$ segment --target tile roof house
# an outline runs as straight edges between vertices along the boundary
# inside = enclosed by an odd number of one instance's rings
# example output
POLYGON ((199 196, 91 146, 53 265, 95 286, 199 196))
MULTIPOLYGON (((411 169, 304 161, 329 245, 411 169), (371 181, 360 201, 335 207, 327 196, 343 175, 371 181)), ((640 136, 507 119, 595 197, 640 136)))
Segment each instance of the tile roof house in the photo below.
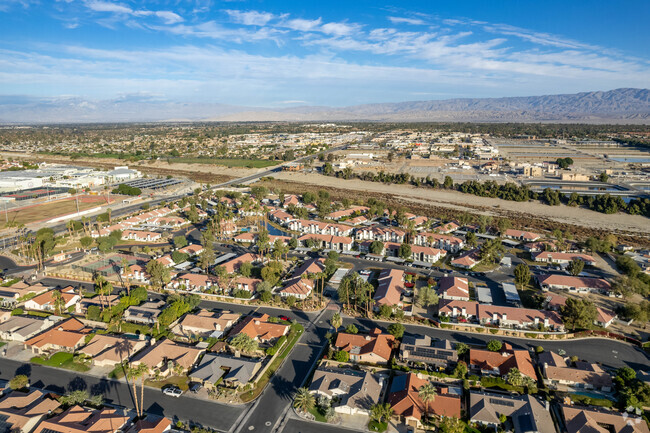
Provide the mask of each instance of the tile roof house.
POLYGON ((41 422, 33 433, 51 433, 55 432, 68 433, 116 433, 126 426, 131 417, 123 414, 116 409, 105 409, 94 411, 75 405, 59 415, 41 422))
POLYGON ((302 278, 310 274, 317 274, 321 273, 325 270, 324 259, 310 259, 305 261, 302 265, 295 270, 290 278, 284 282, 283 288, 278 291, 278 294, 283 297, 293 296, 299 299, 306 299, 312 291, 315 286, 315 281, 310 278, 302 278))
POLYGON ((594 324, 606 328, 615 320, 617 316, 616 313, 610 310, 599 307, 596 307, 597 315, 596 319, 594 320, 594 324))
POLYGON ((397 269, 383 269, 380 273, 377 280, 378 285, 373 298, 376 307, 378 308, 383 305, 398 307, 402 306, 401 296, 406 290, 404 284, 404 271, 397 269))
POLYGON ((243 332, 253 339, 260 342, 269 342, 287 334, 289 330, 289 326, 283 323, 274 323, 268 322, 270 315, 264 314, 258 317, 252 316, 247 316, 242 320, 227 334, 231 337, 243 332))
POLYGON ((41 294, 25 302, 25 309, 43 311, 55 311, 55 292, 61 293, 64 303, 63 311, 76 305, 81 298, 76 292, 74 288, 70 287, 62 290, 51 290, 41 294))
POLYGON ((437 394, 434 399, 426 404, 422 401, 419 395, 419 390, 430 381, 419 378, 416 374, 410 373, 394 376, 388 396, 388 401, 394 410, 394 414, 402 418, 407 425, 420 428, 423 415, 431 415, 460 418, 461 416, 461 396, 449 393, 449 388, 443 385, 436 385, 436 390, 437 394))
POLYGON ((450 265, 464 269, 471 269, 479 263, 480 261, 478 250, 474 249, 462 254, 458 257, 450 261, 450 265))
POLYGON ((253 379, 256 373, 260 370, 262 363, 260 358, 255 358, 237 357, 229 355, 212 353, 207 353, 203 358, 197 367, 188 374, 191 380, 199 382, 206 386, 210 387, 216 385, 220 381, 228 387, 237 388, 245 385, 253 379))
POLYGON ((520 371, 522 375, 527 376, 535 380, 537 379, 536 372, 528 351, 524 350, 515 350, 508 344, 504 344, 503 349, 499 352, 494 352, 486 350, 474 349, 470 349, 469 354, 469 368, 479 372, 484 375, 490 375, 494 376, 505 377, 512 368, 516 368, 520 371))
POLYGON ((406 232, 402 230, 391 227, 375 225, 375 226, 361 228, 356 230, 355 237, 357 241, 368 240, 374 240, 384 242, 395 242, 400 243, 404 242, 406 232))
POLYGON ((591 256, 586 254, 576 253, 550 252, 546 251, 540 251, 540 252, 532 254, 532 257, 535 262, 543 262, 561 264, 567 264, 576 259, 582 260, 587 265, 594 266, 596 263, 595 259, 591 256))
POLYGON ((121 240, 132 240, 140 242, 154 242, 160 240, 163 234, 157 232, 153 232, 141 230, 123 230, 121 240))
POLYGON ((170 419, 163 417, 159 417, 151 415, 146 415, 146 419, 139 419, 132 423, 125 431, 125 433, 163 433, 170 430, 172 423, 170 419))
POLYGON ((469 287, 467 278, 453 277, 442 277, 438 283, 437 291, 440 298, 444 299, 469 301, 469 287))
POLYGON ((353 228, 347 225, 335 223, 328 223, 312 220, 295 219, 289 222, 287 226, 290 230, 308 234, 317 234, 347 237, 351 235, 353 228))
POLYGON ((225 269, 227 273, 231 274, 237 272, 243 263, 253 263, 258 262, 262 257, 255 254, 247 253, 242 255, 234 258, 226 262, 221 264, 225 269))
POLYGON ((443 234, 448 234, 453 232, 459 229, 461 227, 453 221, 448 223, 439 225, 433 229, 435 232, 443 234))
POLYGON ((93 364, 100 367, 107 366, 114 366, 124 361, 129 359, 136 353, 145 347, 148 344, 143 340, 135 340, 119 336, 96 334, 87 345, 77 350, 82 353, 92 358, 93 364))
POLYGON ((426 335, 421 336, 409 335, 408 334, 403 336, 400 346, 400 360, 404 362, 423 363, 443 368, 455 364, 458 360, 458 354, 450 340, 432 340, 430 336, 426 335))
POLYGON ((367 212, 371 209, 365 206, 355 206, 350 208, 329 213, 326 217, 330 219, 338 220, 345 217, 349 217, 355 214, 362 214, 367 212))
POLYGON ((62 322, 58 323, 53 327, 46 331, 31 338, 24 342, 26 349, 28 345, 35 353, 66 351, 71 352, 77 349, 84 344, 85 337, 92 331, 88 328, 86 328, 84 324, 75 318, 70 318, 62 322))
POLYGON ((415 245, 427 246, 444 250, 448 252, 455 253, 459 252, 465 245, 464 241, 460 238, 454 236, 437 233, 425 232, 420 232, 415 235, 413 241, 415 245))
POLYGON ((180 366, 184 372, 191 369, 199 357, 205 350, 201 348, 193 347, 180 344, 168 339, 164 339, 154 343, 139 353, 132 359, 131 363, 136 366, 142 364, 146 365, 151 370, 158 369, 164 377, 170 373, 170 364, 180 366))
POLYGON ((40 391, 34 389, 27 393, 17 392, 12 392, 0 400, 0 429, 5 426, 10 428, 3 430, 7 432, 12 431, 29 432, 45 417, 60 406, 59 402, 54 399, 48 398, 40 391))
POLYGON ((340 351, 345 351, 349 353, 351 362, 366 362, 378 364, 389 362, 393 349, 396 345, 396 340, 394 336, 390 334, 383 333, 379 328, 375 328, 368 334, 351 334, 343 332, 338 333, 334 347, 340 351))
POLYGON ((187 254, 190 256, 196 256, 202 252, 203 248, 201 245, 195 244, 191 244, 177 250, 179 251, 179 252, 187 254))
POLYGON ((531 395, 516 396, 478 392, 471 391, 469 401, 469 414, 470 422, 479 424, 496 429, 501 426, 500 415, 504 415, 512 420, 515 433, 556 433, 555 425, 547 406, 536 398, 531 395))
MULTIPOLYGON (((411 253, 410 260, 419 261, 430 263, 435 263, 442 257, 446 256, 446 251, 440 249, 424 246, 414 245, 410 245, 411 249, 411 253)), ((400 243, 392 242, 384 242, 385 253, 390 256, 397 257, 399 256, 400 243)))
POLYGON ((48 290, 50 288, 41 283, 37 283, 33 285, 28 284, 23 281, 19 281, 8 287, 0 287, 0 306, 7 308, 13 308, 18 303, 18 299, 30 294, 40 294, 48 290))
POLYGON ((179 275, 175 278, 175 282, 174 286, 178 287, 183 286, 185 287, 185 290, 192 291, 203 291, 207 290, 213 286, 218 285, 218 279, 213 276, 200 273, 201 274, 193 273, 187 273, 179 275))
POLYGON ((607 295, 611 290, 611 284, 607 281, 601 278, 596 278, 573 276, 558 274, 543 274, 536 277, 542 290, 556 289, 554 290, 567 290, 571 292, 587 293, 588 292, 599 292, 607 295))
POLYGON ((543 304, 544 308, 549 310, 558 311, 566 304, 567 297, 552 292, 548 292, 543 296, 545 296, 543 304))
POLYGON ((514 229, 508 229, 503 233, 503 237, 510 239, 523 241, 524 242, 534 242, 540 239, 541 235, 531 232, 514 229))
POLYGON ((561 410, 566 428, 566 433, 650 433, 648 426, 643 418, 637 418, 626 413, 624 414, 608 410, 562 405, 561 410))
POLYGON ((567 390, 573 391, 584 389, 593 389, 605 392, 611 391, 613 382, 610 374, 606 372, 597 364, 580 361, 576 362, 572 367, 570 361, 554 352, 543 352, 538 355, 538 360, 544 380, 544 383, 552 389, 567 390))
POLYGON ((500 327, 508 327, 524 329, 536 329, 543 325, 545 328, 552 329, 556 331, 564 331, 564 325, 559 315, 554 311, 549 311, 512 307, 499 306, 484 304, 480 304, 474 301, 461 301, 440 299, 438 309, 440 315, 453 318, 472 318, 483 324, 496 325, 500 327))
POLYGON ((309 390, 313 394, 326 396, 332 399, 336 399, 336 403, 333 403, 335 412, 351 415, 369 415, 373 405, 379 403, 385 383, 385 378, 365 371, 328 367, 320 367, 315 370, 309 390))
POLYGON ((298 238, 298 241, 301 246, 306 247, 310 242, 318 248, 330 249, 337 251, 351 251, 354 241, 351 237, 343 236, 328 235, 315 233, 316 234, 306 234, 298 238))
POLYGON ((223 312, 216 314, 202 309, 198 314, 186 314, 173 329, 174 333, 187 337, 209 337, 220 338, 227 330, 231 328, 241 315, 237 313, 223 312))

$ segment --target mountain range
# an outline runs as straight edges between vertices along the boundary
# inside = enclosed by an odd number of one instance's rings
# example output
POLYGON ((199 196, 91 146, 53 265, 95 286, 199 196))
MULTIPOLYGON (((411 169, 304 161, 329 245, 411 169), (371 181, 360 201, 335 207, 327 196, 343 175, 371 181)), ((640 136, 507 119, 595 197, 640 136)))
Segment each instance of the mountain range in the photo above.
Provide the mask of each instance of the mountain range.
POLYGON ((593 123, 627 123, 650 124, 650 89, 621 88, 615 90, 539 96, 492 98, 461 98, 455 99, 368 104, 344 107, 304 106, 288 108, 265 108, 238 106, 215 103, 185 103, 162 100, 145 95, 133 95, 110 100, 94 101, 76 97, 40 98, 21 96, 0 96, 0 123, 65 123, 187 121, 370 121, 393 122, 542 122, 593 123))

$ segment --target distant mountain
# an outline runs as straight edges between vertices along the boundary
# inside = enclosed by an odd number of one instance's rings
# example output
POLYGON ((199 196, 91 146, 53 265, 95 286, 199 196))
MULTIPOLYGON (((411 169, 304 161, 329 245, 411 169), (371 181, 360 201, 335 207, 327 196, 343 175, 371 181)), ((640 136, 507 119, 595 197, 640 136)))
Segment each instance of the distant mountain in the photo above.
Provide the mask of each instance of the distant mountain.
POLYGON ((403 122, 426 121, 521 122, 650 123, 650 89, 623 88, 614 90, 555 95, 494 98, 466 98, 442 100, 368 104, 339 108, 316 106, 268 109, 217 104, 178 103, 158 100, 153 97, 137 95, 108 101, 93 102, 77 98, 64 98, 44 99, 21 97, 0 97, 0 122, 11 123, 102 122, 186 120, 191 121, 208 120, 231 121, 398 121, 403 122))

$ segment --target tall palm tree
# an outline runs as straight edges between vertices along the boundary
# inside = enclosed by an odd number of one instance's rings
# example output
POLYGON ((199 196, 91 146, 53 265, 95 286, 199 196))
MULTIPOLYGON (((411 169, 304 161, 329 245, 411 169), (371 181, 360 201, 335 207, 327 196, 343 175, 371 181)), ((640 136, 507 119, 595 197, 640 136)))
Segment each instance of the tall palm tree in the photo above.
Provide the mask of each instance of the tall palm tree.
POLYGON ((294 397, 293 407, 305 413, 311 410, 315 407, 315 399, 314 395, 310 393, 308 389, 303 387, 298 389, 294 397))
POLYGON ((148 367, 144 364, 140 364, 137 366, 129 366, 127 369, 127 374, 128 378, 132 381, 133 392, 133 396, 135 405, 136 412, 139 417, 142 417, 143 412, 144 400, 144 386, 145 376, 148 371, 148 367), (141 387, 140 398, 138 398, 136 382, 139 377, 141 381, 141 387))
POLYGON ((430 382, 429 381, 418 390, 418 396, 424 405, 425 413, 428 418, 429 407, 429 403, 434 401, 437 394, 436 389, 430 382))
POLYGON ((126 283, 125 284, 127 292, 127 295, 130 295, 130 277, 129 262, 127 258, 123 257, 121 261, 121 266, 126 283))

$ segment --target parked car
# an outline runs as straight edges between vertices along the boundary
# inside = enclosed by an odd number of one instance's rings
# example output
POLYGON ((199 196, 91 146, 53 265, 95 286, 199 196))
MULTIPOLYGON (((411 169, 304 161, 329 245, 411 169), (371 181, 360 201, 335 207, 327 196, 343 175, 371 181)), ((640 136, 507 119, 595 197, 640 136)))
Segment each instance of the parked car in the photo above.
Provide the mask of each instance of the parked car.
POLYGON ((280 319, 284 321, 290 321, 290 318, 284 315, 282 315, 278 317, 280 318, 280 319))
POLYGON ((165 388, 162 392, 166 395, 178 398, 179 397, 183 394, 183 391, 177 387, 173 386, 165 388))

